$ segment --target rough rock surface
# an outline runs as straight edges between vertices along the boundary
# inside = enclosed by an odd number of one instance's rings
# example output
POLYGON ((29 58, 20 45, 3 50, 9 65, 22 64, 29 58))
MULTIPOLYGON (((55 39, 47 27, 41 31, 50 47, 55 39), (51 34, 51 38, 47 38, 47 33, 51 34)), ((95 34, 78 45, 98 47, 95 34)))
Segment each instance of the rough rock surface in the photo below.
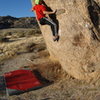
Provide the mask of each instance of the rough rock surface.
POLYGON ((96 34, 98 34, 99 37, 100 27, 100 21, 99 17, 100 17, 98 13, 100 13, 98 9, 100 2, 100 0, 58 0, 45 0, 45 2, 52 10, 59 9, 64 9, 65 11, 65 13, 60 14, 56 16, 57 19, 59 23, 59 30, 58 35, 59 33, 60 38, 58 42, 54 42, 52 38, 51 30, 49 26, 45 25, 40 27, 42 31, 46 44, 52 60, 57 60, 62 66, 64 70, 66 70, 67 73, 73 76, 78 79, 90 81, 91 80, 96 80, 100 78, 100 43, 95 35, 96 34), (94 15, 94 12, 96 12, 96 16, 91 16, 94 15), (98 20, 94 18, 97 17, 98 19, 98 20), (92 10, 96 9, 95 10, 95 11, 92 10), (95 4, 96 2, 96 6, 95 4))

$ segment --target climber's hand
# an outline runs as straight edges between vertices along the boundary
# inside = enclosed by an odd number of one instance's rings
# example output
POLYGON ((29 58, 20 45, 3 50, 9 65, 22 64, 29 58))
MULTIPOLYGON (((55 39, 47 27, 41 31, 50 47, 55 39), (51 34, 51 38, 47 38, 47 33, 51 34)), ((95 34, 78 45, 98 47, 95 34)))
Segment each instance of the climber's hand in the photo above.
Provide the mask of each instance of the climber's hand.
POLYGON ((56 14, 57 10, 57 9, 52 12, 55 14, 56 14))

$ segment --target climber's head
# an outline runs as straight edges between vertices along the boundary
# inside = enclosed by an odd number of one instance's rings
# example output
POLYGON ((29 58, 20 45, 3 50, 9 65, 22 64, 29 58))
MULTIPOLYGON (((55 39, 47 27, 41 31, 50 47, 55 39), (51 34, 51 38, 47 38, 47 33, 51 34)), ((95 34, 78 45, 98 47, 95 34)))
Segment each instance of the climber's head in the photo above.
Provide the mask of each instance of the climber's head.
POLYGON ((35 0, 35 4, 42 4, 43 0, 35 0))
POLYGON ((42 4, 43 2, 43 0, 39 0, 39 4, 42 4))

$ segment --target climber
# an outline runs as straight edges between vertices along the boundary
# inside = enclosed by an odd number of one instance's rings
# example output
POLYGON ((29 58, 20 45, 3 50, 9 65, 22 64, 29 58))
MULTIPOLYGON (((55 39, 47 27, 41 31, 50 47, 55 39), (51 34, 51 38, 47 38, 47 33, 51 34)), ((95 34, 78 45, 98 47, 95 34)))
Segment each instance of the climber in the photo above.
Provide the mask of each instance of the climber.
POLYGON ((45 1, 41 0, 38 0, 38 4, 37 2, 33 8, 32 6, 32 11, 35 11, 36 13, 37 18, 40 24, 42 25, 46 25, 46 24, 51 26, 52 33, 53 35, 53 39, 54 41, 58 41, 59 37, 57 31, 57 27, 56 23, 55 23, 48 17, 45 15, 55 14, 56 13, 56 9, 55 11, 47 11, 45 4, 44 6, 43 3, 45 1))

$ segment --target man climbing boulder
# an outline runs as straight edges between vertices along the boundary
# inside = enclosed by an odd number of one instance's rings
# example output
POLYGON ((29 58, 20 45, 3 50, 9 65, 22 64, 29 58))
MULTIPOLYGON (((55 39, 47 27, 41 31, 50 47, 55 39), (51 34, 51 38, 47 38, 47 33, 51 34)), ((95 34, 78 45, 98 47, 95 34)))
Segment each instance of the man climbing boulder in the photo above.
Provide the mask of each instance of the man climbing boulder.
POLYGON ((53 38, 54 41, 58 41, 59 37, 57 31, 57 26, 55 22, 53 20, 46 16, 47 15, 55 14, 57 12, 55 11, 47 11, 47 9, 45 5, 43 5, 43 2, 45 1, 41 0, 35 0, 35 5, 32 9, 32 11, 35 11, 36 13, 37 18, 40 24, 43 25, 49 25, 51 27, 53 38))

